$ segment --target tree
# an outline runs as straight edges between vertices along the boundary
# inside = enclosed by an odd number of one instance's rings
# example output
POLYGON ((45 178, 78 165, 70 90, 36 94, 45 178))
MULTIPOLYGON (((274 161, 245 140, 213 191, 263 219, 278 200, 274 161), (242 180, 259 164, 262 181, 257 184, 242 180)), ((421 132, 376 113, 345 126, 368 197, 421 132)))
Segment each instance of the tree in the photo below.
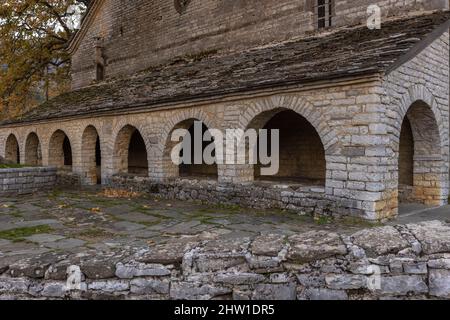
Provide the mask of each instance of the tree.
POLYGON ((70 68, 70 58, 65 49, 78 24, 82 14, 89 2, 85 0, 8 0, 0 5, 0 106, 3 110, 3 117, 17 116, 43 101, 68 89, 70 80, 69 72, 70 68))

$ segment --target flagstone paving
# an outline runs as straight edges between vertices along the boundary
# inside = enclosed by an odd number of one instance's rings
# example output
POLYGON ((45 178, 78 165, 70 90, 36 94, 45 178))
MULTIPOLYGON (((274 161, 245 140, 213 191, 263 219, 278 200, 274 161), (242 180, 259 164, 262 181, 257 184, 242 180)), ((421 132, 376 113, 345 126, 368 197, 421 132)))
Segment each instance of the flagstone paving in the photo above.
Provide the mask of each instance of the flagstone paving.
MULTIPOLYGON (((293 212, 277 210, 252 210, 237 207, 204 205, 197 203, 172 200, 163 200, 147 195, 130 198, 113 198, 105 196, 99 189, 78 191, 56 191, 15 198, 1 199, 0 204, 0 260, 19 258, 47 252, 81 252, 93 249, 105 251, 128 246, 151 245, 165 243, 181 243, 192 240, 255 238, 260 235, 275 234, 293 235, 313 230, 326 230, 349 234, 361 229, 371 227, 370 223, 350 218, 334 221, 323 218, 315 219, 309 216, 301 216, 293 212)), ((438 211, 437 217, 443 219, 447 216, 442 213, 445 208, 438 211)), ((409 219, 416 219, 412 216, 400 219, 404 222, 409 219)), ((430 213, 429 218, 436 218, 430 213)))

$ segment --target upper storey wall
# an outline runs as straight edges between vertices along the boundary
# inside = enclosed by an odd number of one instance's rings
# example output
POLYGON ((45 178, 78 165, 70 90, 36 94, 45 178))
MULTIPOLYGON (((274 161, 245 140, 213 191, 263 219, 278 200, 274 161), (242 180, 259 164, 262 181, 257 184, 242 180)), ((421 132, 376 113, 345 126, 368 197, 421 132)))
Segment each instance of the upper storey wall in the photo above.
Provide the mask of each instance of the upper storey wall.
POLYGON ((86 35, 73 55, 73 88, 89 85, 96 78, 95 63, 95 37, 103 38, 107 77, 133 73, 177 56, 200 53, 214 49, 218 50, 243 48, 260 44, 275 40, 283 40, 299 34, 312 27, 312 14, 305 11, 305 0, 267 0, 263 1, 247 0, 192 0, 185 13, 179 14, 175 9, 173 0, 132 0, 104 0, 104 3, 97 14, 86 35))
POLYGON ((338 0, 335 4, 335 14, 336 16, 334 24, 337 26, 349 25, 357 23, 365 23, 367 20, 367 8, 371 5, 377 5, 381 8, 383 17, 398 16, 409 12, 418 11, 426 11, 440 9, 448 9, 449 4, 449 0, 338 0))
MULTIPOLYGON (((72 54, 72 87, 76 89, 91 84, 97 77, 98 49, 96 55, 96 46, 101 45, 105 66, 104 73, 106 78, 127 75, 140 71, 178 56, 193 55, 201 55, 209 51, 236 50, 252 47, 274 41, 281 41, 302 35, 306 32, 315 30, 317 23, 314 12, 315 0, 191 0, 185 12, 181 14, 176 11, 173 0, 96 0, 104 3, 99 8, 81 40, 72 54)), ((340 25, 358 22, 365 18, 368 5, 378 3, 387 14, 394 14, 400 10, 445 8, 446 0, 394 0, 390 1, 358 0, 336 0, 334 9, 336 16, 333 21, 333 25, 340 25), (403 8, 399 3, 408 5, 403 8)))

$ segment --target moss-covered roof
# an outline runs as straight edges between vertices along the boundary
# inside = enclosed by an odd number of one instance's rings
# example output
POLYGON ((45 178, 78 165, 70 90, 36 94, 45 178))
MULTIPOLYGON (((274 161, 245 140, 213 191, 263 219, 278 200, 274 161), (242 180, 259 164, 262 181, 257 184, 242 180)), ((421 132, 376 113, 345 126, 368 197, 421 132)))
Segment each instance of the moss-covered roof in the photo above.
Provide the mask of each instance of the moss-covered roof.
POLYGON ((305 83, 320 80, 385 72, 397 64, 410 52, 426 39, 433 37, 437 37, 445 31, 444 26, 449 24, 450 12, 437 12, 384 22, 380 30, 370 30, 364 26, 342 28, 337 30, 288 42, 225 55, 206 55, 202 57, 190 57, 148 70, 129 78, 116 80, 87 87, 63 94, 45 103, 18 119, 8 122, 13 123, 65 117, 78 115, 143 107, 151 108, 162 103, 172 103, 267 88, 305 83), (438 34, 437 29, 443 31, 438 34))

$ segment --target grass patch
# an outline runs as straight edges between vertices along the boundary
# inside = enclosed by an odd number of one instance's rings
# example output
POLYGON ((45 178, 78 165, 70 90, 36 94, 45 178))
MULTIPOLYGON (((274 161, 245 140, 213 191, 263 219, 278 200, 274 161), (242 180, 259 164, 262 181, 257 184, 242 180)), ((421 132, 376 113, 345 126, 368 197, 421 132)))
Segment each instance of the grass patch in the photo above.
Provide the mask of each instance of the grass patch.
POLYGON ((98 228, 94 227, 77 234, 78 239, 79 238, 92 239, 108 237, 112 236, 113 235, 109 232, 105 230, 98 228))
POLYGON ((49 200, 55 200, 59 198, 63 195, 63 191, 59 189, 56 188, 54 189, 49 193, 47 197, 48 197, 49 200))
POLYGON ((30 166, 18 164, 0 164, 0 169, 4 169, 19 168, 23 168, 28 167, 30 166))
POLYGON ((135 212, 142 213, 148 215, 152 215, 152 211, 156 209, 144 204, 136 203, 135 204, 131 204, 131 212, 135 212))
POLYGON ((93 203, 97 205, 109 208, 112 207, 124 204, 125 203, 126 203, 124 199, 120 199, 108 198, 96 196, 92 196, 87 198, 93 203))
POLYGON ((41 225, 39 226, 31 227, 27 227, 14 229, 3 231, 0 232, 0 238, 3 239, 14 241, 22 241, 26 240, 23 238, 28 237, 36 234, 40 234, 52 232, 53 230, 50 226, 46 225, 41 225))
POLYGON ((10 215, 16 218, 22 218, 23 216, 21 212, 19 210, 15 209, 13 211, 9 212, 10 215))
POLYGON ((191 216, 198 216, 211 214, 215 216, 218 214, 221 215, 225 215, 236 214, 244 212, 245 210, 244 208, 237 205, 216 204, 218 205, 201 205, 204 207, 196 208, 195 210, 185 213, 191 216))
POLYGON ((333 222, 333 218, 325 216, 317 215, 315 216, 314 217, 314 222, 318 225, 324 225, 329 224, 333 222))
POLYGON ((157 220, 152 222, 148 221, 143 221, 137 222, 139 221, 134 221, 126 220, 133 223, 134 223, 143 225, 147 227, 151 227, 157 225, 161 223, 161 220, 157 220))
POLYGON ((369 221, 361 218, 355 217, 350 217, 346 216, 348 217, 343 217, 338 221, 345 225, 350 226, 355 226, 368 228, 375 227, 383 226, 384 224, 380 222, 373 221, 369 221))

